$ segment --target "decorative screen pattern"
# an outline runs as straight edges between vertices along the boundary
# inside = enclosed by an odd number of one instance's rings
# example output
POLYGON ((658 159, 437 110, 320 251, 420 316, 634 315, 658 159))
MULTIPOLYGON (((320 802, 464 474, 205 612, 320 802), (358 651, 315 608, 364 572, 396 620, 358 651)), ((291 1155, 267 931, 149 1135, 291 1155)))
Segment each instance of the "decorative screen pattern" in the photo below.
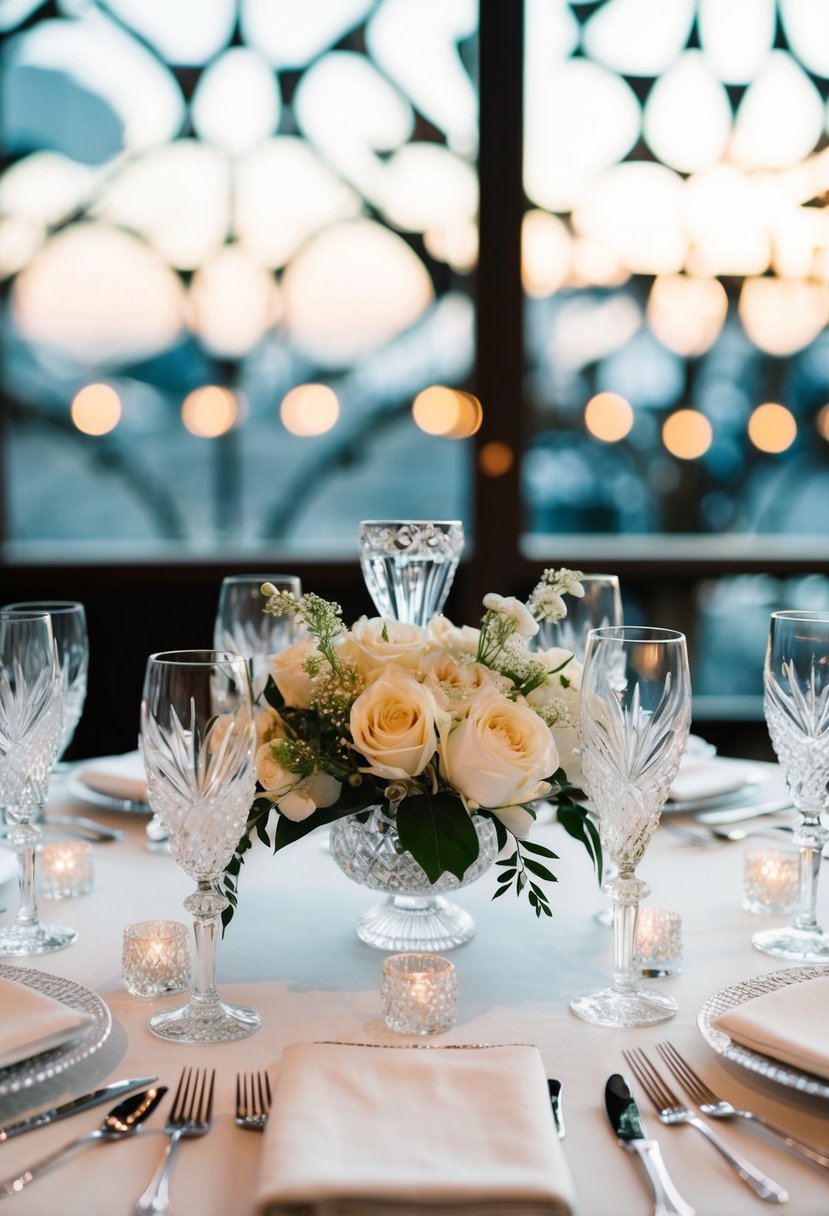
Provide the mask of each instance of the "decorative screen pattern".
POLYGON ((529 202, 522 234, 528 388, 534 439, 523 465, 526 528, 533 533, 785 532, 811 534, 821 531, 829 485, 829 212, 821 206, 829 189, 826 100, 829 93, 829 6, 807 0, 607 0, 597 3, 526 0, 524 183, 529 202))
POLYGON ((429 383, 462 383, 473 365, 474 308, 468 279, 477 259, 477 104, 475 78, 477 5, 471 0, 132 0, 1 0, 4 169, 0 182, 0 271, 2 275, 10 540, 109 540, 214 549, 227 542, 301 537, 353 543, 357 518, 378 514, 467 516, 466 445, 442 442, 419 431, 410 415, 413 396, 429 383))

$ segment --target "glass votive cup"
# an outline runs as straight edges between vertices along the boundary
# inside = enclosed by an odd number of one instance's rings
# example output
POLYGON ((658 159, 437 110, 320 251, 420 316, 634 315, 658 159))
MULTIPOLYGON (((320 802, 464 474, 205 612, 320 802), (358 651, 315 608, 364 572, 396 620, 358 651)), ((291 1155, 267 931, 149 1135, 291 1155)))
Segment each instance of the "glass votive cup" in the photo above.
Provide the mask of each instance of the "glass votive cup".
POLYGON ((127 926, 123 932, 122 975, 125 988, 132 995, 143 997, 156 997, 185 990, 191 985, 191 958, 188 927, 180 922, 170 921, 148 921, 127 926))
POLYGON ((639 908, 635 941, 635 964, 640 974, 650 978, 662 978, 678 974, 681 970, 683 956, 682 939, 682 924, 680 915, 674 911, 648 906, 639 908))
POLYGON ((92 846, 88 842, 59 840, 42 844, 39 853, 39 892, 46 899, 61 899, 72 898, 86 894, 91 890, 93 882, 92 846))
POLYGON ((424 1035, 438 1033, 451 1027, 456 1022, 458 985, 454 964, 441 956, 425 953, 409 953, 390 956, 384 961, 381 989, 381 1007, 386 1026, 393 1031, 404 1034, 424 1035))
POLYGON ((742 907, 749 912, 762 915, 785 914, 792 912, 799 906, 800 862, 799 853, 790 850, 757 849, 747 851, 744 860, 744 873, 742 899, 742 907))

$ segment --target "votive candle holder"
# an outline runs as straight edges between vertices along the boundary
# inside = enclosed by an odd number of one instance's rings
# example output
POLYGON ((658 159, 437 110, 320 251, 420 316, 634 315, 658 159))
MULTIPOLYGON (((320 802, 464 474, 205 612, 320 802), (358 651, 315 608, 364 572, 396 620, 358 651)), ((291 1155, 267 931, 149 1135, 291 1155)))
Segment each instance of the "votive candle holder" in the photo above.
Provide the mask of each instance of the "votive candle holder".
POLYGON ((191 984, 191 958, 188 926, 176 921, 147 921, 126 926, 123 934, 122 975, 125 988, 130 994, 141 997, 155 997, 187 990, 191 984))
POLYGON ((681 916, 676 912, 656 907, 644 906, 639 909, 635 941, 635 960, 640 974, 649 978, 662 978, 678 974, 681 970, 683 955, 681 916))
POLYGON ((797 852, 789 850, 757 849, 745 853, 742 905, 745 910, 760 915, 788 914, 799 906, 800 877, 800 859, 797 852))
POLYGON ((92 889, 94 873, 91 844, 87 842, 58 840, 41 845, 39 861, 39 892, 46 899, 61 899, 74 898, 88 893, 92 889))
POLYGON ((451 1027, 456 1022, 458 985, 454 964, 441 956, 425 953, 407 953, 390 956, 384 961, 381 989, 381 1003, 384 1021, 388 1028, 401 1034, 424 1035, 439 1033, 451 1027))

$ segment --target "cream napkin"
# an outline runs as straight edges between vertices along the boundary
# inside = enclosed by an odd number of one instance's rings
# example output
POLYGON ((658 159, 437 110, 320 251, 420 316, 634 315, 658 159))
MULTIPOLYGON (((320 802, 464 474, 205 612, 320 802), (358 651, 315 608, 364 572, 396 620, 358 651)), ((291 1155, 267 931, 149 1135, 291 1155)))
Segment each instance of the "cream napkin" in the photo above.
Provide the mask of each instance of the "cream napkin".
POLYGON ((555 1216, 573 1211, 573 1186, 554 1127, 543 1065, 538 1050, 530 1046, 500 1046, 464 1049, 394 1048, 318 1043, 288 1045, 283 1054, 265 1137, 255 1210, 258 1216, 343 1216, 400 1216, 418 1211, 437 1216, 480 1213, 486 1216, 555 1216))
POLYGON ((829 1041, 826 1035, 826 1021, 829 1008, 829 975, 823 977, 790 984, 755 998, 715 1019, 713 1025, 727 1033, 736 1043, 829 1080, 829 1041))
POLYGON ((759 770, 745 761, 720 757, 699 758, 695 756, 688 756, 683 759, 669 794, 669 800, 679 802, 693 801, 725 795, 757 781, 759 770))
POLYGON ((92 790, 116 798, 136 802, 147 802, 148 794, 146 775, 140 752, 136 751, 117 756, 107 757, 91 762, 78 771, 76 781, 92 790))
POLYGON ((78 1037, 93 1020, 91 1016, 68 1007, 50 997, 14 980, 0 977, 0 1068, 4 1068, 78 1037))

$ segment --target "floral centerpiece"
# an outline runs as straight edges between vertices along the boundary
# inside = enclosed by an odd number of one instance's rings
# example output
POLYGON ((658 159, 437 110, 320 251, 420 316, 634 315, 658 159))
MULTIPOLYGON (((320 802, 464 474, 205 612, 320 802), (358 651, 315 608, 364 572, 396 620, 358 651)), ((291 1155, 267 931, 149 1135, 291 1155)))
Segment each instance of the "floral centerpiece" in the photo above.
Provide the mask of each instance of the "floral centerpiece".
POLYGON ((473 819, 485 815, 494 822, 500 851, 512 841, 512 852, 501 860, 495 898, 511 889, 526 894, 537 916, 553 914, 542 882, 557 881, 548 864, 557 854, 528 838, 539 798, 554 798, 563 828, 583 843, 601 877, 601 850, 597 831, 579 800, 578 701, 581 665, 569 651, 529 649, 541 622, 566 616, 566 597, 583 595, 579 571, 546 570, 526 604, 514 598, 487 594, 480 627, 458 626, 438 615, 425 628, 384 618, 362 618, 346 629, 339 606, 310 593, 297 599, 264 583, 265 613, 293 616, 305 635, 273 657, 271 672, 258 713, 256 768, 259 791, 224 881, 232 916, 241 864, 255 837, 278 851, 319 826, 384 805, 393 813, 400 847, 411 855, 434 884, 446 873, 461 878, 478 857, 479 839, 473 819))

